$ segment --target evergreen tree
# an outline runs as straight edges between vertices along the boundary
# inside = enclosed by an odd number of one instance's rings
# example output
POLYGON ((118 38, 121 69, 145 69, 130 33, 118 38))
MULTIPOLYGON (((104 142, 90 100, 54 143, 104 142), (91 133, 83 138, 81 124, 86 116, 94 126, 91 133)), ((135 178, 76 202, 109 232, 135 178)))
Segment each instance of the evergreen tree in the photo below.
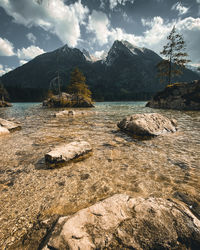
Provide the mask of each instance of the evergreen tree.
POLYGON ((91 96, 92 94, 85 82, 86 82, 86 79, 82 72, 77 68, 75 68, 73 72, 72 70, 70 81, 70 83, 67 89, 67 91, 71 94, 76 94, 78 97, 83 98, 89 101, 91 101, 91 96))
POLYGON ((161 81, 165 81, 167 78, 169 86, 171 84, 172 78, 173 77, 177 75, 181 75, 185 66, 190 60, 187 59, 188 54, 184 51, 186 50, 185 42, 182 35, 178 33, 177 32, 175 26, 174 26, 169 35, 167 38, 168 42, 167 43, 163 48, 164 49, 160 52, 164 57, 165 59, 163 60, 157 65, 158 69, 158 75, 161 81))

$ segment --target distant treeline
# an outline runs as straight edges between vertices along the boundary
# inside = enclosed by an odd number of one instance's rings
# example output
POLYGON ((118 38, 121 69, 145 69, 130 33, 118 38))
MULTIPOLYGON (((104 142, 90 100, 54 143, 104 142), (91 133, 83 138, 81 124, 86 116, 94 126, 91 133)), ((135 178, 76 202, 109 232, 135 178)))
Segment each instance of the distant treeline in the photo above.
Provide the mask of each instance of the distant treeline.
MULTIPOLYGON (((93 100, 98 101, 143 101, 151 99, 151 97, 156 93, 154 92, 131 92, 125 91, 122 89, 121 91, 117 90, 107 91, 103 91, 99 89, 93 90, 91 87, 91 90, 93 94, 92 96, 93 100)), ((48 89, 44 89, 42 88, 38 89, 34 88, 23 88, 18 86, 14 86, 12 87, 6 87, 7 90, 9 94, 9 100, 12 102, 41 102, 48 97, 47 96, 48 89)), ((67 90, 63 89, 61 90, 67 92, 65 91, 67 90)))

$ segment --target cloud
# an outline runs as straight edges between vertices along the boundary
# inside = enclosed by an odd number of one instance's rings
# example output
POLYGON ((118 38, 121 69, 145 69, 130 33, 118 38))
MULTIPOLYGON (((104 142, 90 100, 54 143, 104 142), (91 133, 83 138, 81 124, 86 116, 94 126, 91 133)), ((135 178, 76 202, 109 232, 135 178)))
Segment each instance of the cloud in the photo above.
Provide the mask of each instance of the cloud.
POLYGON ((31 33, 28 33, 26 36, 28 40, 34 44, 35 44, 35 43, 37 39, 35 35, 31 33))
POLYGON ((96 37, 97 41, 100 45, 103 45, 107 43, 108 42, 108 38, 110 33, 109 29, 110 25, 110 22, 106 14, 100 11, 97 11, 93 10, 91 15, 89 17, 88 27, 87 28, 88 32, 94 33, 96 37))
POLYGON ((38 0, 40 1, 32 0, 0 0, 0 6, 4 8, 8 15, 12 16, 15 22, 23 25, 27 27, 38 26, 45 30, 50 32, 58 36, 60 40, 64 43, 68 43, 68 45, 73 47, 77 45, 78 40, 80 37, 80 25, 84 23, 85 18, 86 18, 89 11, 88 8, 83 6, 80 0, 79 1, 69 5, 65 5, 64 0, 50 0, 52 1, 44 0, 38 0))
POLYGON ((188 8, 184 6, 179 2, 178 2, 174 4, 171 9, 174 10, 176 10, 180 13, 177 15, 183 15, 187 13, 189 9, 190 8, 188 8))
POLYGON ((20 62, 24 62, 21 60, 30 60, 41 54, 45 53, 46 52, 42 49, 36 46, 32 46, 34 45, 31 46, 26 48, 19 49, 17 50, 17 54, 18 58, 22 61, 20 62))
POLYGON ((14 50, 13 44, 6 39, 4 39, 0 37, 0 56, 11 56, 15 55, 14 50))
POLYGON ((14 69, 7 66, 3 66, 1 63, 0 65, 0 76, 1 76, 12 70, 14 69))

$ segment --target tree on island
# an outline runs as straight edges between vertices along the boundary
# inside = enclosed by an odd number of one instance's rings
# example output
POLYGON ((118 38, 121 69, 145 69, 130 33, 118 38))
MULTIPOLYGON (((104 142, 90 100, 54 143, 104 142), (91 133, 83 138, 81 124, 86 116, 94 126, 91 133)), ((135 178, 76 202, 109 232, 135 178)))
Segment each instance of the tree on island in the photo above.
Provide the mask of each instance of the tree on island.
POLYGON ((73 72, 72 70, 70 81, 69 87, 68 85, 67 90, 68 93, 77 95, 77 102, 80 99, 84 99, 88 101, 88 102, 92 102, 91 94, 92 96, 92 94, 85 82, 86 82, 86 79, 82 72, 77 68, 75 68, 73 72))
POLYGON ((177 76, 182 74, 186 64, 191 61, 187 59, 188 55, 185 51, 186 47, 185 42, 182 35, 178 33, 177 32, 175 26, 174 26, 169 35, 167 38, 168 42, 167 43, 163 48, 164 49, 160 52, 164 57, 165 59, 160 62, 157 66, 158 70, 158 75, 160 79, 163 83, 167 78, 168 84, 169 85, 170 85, 172 81, 172 77, 177 76))

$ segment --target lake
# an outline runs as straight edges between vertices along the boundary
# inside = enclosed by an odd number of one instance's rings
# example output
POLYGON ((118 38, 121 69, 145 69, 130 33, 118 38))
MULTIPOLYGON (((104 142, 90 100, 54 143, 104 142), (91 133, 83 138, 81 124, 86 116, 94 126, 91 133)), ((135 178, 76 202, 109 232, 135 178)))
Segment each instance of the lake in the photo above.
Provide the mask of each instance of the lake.
POLYGON ((200 112, 150 109, 145 107, 145 102, 103 102, 96 103, 96 107, 88 110, 89 114, 85 116, 70 118, 56 118, 53 114, 61 109, 50 109, 44 108, 38 103, 14 103, 12 108, 0 108, 0 117, 7 119, 14 118, 22 124, 22 130, 0 138, 0 188, 1 192, 0 203, 0 220, 1 224, 0 235, 0 246, 9 246, 28 232, 33 225, 39 213, 48 216, 56 214, 65 215, 73 213, 115 193, 124 193, 136 197, 160 197, 170 199, 176 198, 181 199, 187 199, 189 205, 199 207, 200 199, 200 112), (178 132, 144 141, 138 140, 119 131, 116 125, 118 121, 128 115, 149 112, 158 112, 168 117, 178 119, 178 132), (79 140, 86 140, 93 146, 93 154, 83 161, 69 163, 61 168, 50 170, 45 168, 44 159, 44 154, 50 151, 54 146, 79 140))

